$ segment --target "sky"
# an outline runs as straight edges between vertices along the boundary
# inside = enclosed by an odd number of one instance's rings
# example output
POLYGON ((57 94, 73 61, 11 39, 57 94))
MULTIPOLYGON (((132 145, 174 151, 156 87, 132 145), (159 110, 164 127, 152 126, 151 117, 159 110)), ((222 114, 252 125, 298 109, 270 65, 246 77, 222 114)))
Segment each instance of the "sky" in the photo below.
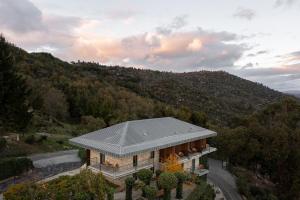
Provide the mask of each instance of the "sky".
POLYGON ((300 90, 300 0, 204 0, 115 0, 28 0, 0 0, 0 31, 9 41, 30 52, 48 52, 66 61, 75 61, 80 60, 98 62, 102 64, 151 69, 163 71, 186 72, 204 70, 222 70, 252 81, 260 82, 269 87, 281 91, 300 90))

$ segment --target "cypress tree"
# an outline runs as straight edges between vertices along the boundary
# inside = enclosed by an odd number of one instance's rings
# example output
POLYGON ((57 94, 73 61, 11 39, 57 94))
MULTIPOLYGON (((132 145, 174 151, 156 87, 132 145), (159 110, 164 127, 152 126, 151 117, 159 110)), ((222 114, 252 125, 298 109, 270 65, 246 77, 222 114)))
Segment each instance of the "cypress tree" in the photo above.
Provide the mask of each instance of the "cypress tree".
POLYGON ((26 102, 26 98, 29 94, 29 90, 27 89, 25 81, 17 72, 17 70, 14 65, 14 58, 12 52, 13 46, 4 40, 6 39, 0 34, 0 106, 0 131, 15 130, 24 131, 28 124, 31 118, 31 115, 28 111, 28 106, 26 102))

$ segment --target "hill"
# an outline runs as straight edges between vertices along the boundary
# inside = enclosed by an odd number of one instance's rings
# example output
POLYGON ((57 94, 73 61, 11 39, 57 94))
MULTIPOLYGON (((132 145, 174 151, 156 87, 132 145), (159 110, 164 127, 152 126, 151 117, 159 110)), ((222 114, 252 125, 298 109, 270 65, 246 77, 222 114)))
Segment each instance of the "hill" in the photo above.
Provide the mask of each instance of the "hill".
POLYGON ((26 77, 28 83, 33 90, 34 94, 31 99, 36 109, 45 111, 53 109, 53 105, 46 105, 54 103, 49 99, 60 97, 60 103, 66 104, 57 106, 68 108, 58 109, 58 114, 51 111, 45 112, 60 120, 77 120, 84 116, 91 116, 103 119, 107 125, 126 120, 152 117, 170 115, 186 120, 190 120, 192 112, 198 112, 205 113, 212 122, 218 124, 227 124, 233 118, 243 116, 261 108, 265 105, 277 101, 286 95, 262 85, 262 84, 252 82, 230 74, 223 71, 203 71, 184 73, 180 73, 164 72, 121 67, 117 66, 106 66, 95 63, 77 62, 67 63, 47 53, 28 53, 18 48, 14 48, 15 59, 21 73, 26 77))

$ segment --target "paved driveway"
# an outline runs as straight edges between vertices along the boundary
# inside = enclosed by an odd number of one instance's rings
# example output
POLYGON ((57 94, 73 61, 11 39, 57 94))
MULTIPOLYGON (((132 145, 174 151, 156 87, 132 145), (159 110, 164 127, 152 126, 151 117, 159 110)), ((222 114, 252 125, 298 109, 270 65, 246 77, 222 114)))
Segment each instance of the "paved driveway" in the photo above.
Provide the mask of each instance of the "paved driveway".
POLYGON ((209 180, 220 188, 224 194, 224 195, 226 198, 226 200, 242 200, 242 199, 237 190, 234 177, 226 170, 222 168, 222 162, 217 160, 211 159, 209 159, 209 171, 208 178, 209 180))
POLYGON ((52 153, 35 154, 28 157, 33 161, 34 168, 42 168, 50 166, 57 165, 65 163, 73 163, 80 162, 80 158, 78 156, 78 150, 70 150, 66 151, 60 151, 52 153))

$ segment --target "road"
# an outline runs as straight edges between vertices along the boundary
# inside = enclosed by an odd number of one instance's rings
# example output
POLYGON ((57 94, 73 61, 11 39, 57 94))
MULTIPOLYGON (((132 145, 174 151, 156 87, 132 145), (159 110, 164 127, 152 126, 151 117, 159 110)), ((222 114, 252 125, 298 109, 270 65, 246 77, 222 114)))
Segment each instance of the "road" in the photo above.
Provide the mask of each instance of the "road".
POLYGON ((234 177, 227 171, 226 170, 222 168, 222 162, 217 160, 211 159, 209 159, 209 170, 208 179, 213 183, 219 187, 222 191, 226 199, 227 200, 242 200, 242 199, 237 190, 234 177))

